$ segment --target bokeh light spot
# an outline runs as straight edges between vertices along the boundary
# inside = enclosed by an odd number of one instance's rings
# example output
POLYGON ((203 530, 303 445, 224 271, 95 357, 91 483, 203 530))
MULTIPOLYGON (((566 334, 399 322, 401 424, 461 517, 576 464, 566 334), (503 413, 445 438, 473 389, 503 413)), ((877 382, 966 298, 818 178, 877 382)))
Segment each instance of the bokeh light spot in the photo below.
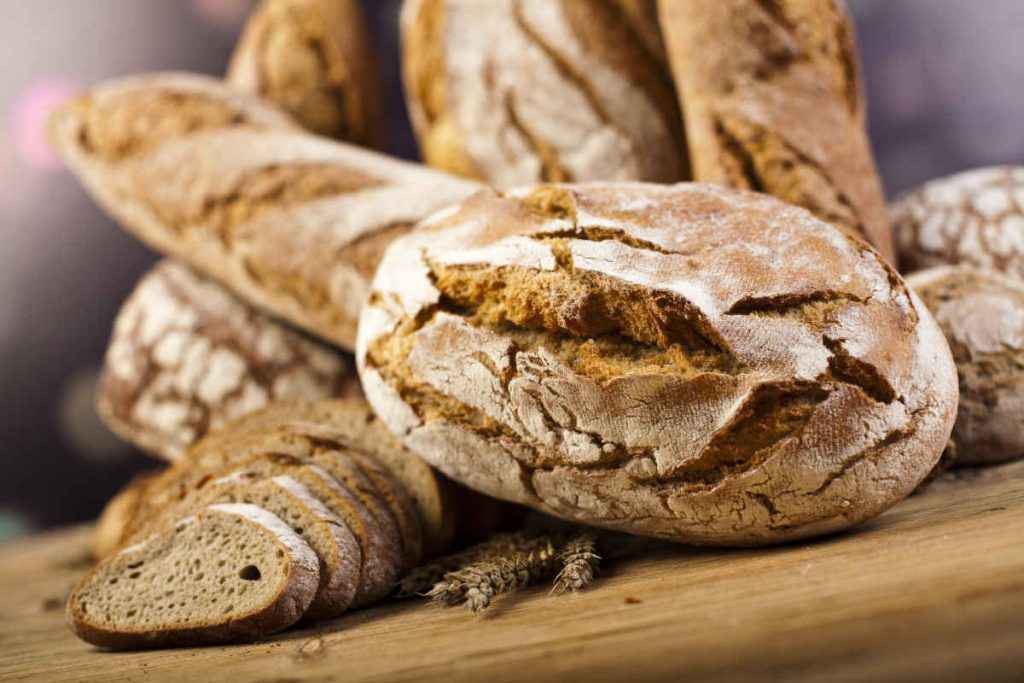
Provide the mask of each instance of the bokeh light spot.
POLYGON ((77 88, 73 83, 65 79, 44 77, 31 85, 15 97, 10 116, 10 138, 19 157, 23 162, 34 169, 48 171, 60 169, 63 164, 48 143, 46 129, 49 115, 75 94, 77 88))

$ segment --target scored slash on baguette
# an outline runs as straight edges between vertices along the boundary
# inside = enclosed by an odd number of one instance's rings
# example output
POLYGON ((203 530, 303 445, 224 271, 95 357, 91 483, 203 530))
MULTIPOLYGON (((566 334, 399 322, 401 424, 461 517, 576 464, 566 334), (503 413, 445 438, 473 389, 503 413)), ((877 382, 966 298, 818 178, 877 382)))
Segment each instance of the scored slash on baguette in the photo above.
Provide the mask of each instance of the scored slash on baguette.
POLYGON ((67 615, 70 626, 79 637, 94 645, 116 649, 198 644, 258 639, 290 626, 303 616, 316 594, 319 581, 318 560, 312 549, 280 519, 263 509, 250 504, 220 504, 209 507, 165 531, 104 560, 75 586, 68 601, 67 615))

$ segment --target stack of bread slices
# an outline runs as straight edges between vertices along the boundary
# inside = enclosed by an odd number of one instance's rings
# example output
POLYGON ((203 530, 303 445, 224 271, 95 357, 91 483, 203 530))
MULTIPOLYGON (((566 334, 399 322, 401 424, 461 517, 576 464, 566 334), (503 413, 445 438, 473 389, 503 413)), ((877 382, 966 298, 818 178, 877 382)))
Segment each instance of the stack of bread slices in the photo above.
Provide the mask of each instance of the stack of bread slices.
POLYGON ((84 640, 107 647, 133 647, 249 639, 271 634, 304 618, 334 618, 352 607, 370 604, 390 593, 401 573, 416 565, 424 555, 444 548, 451 541, 452 521, 444 482, 425 464, 398 446, 360 400, 315 403, 279 403, 245 418, 197 443, 182 461, 159 474, 136 482, 103 522, 104 531, 121 549, 105 559, 72 590, 68 611, 73 628, 84 640))

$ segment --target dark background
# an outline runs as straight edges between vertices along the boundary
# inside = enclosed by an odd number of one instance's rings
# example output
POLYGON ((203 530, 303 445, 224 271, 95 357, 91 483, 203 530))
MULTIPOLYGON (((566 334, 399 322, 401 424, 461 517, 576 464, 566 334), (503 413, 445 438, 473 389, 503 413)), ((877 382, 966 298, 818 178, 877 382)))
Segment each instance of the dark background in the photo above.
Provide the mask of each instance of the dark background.
MULTIPOLYGON (((2 0, 0 95, 0 429, 0 539, 29 530, 90 518, 129 476, 149 463, 106 431, 92 412, 92 394, 112 321, 120 303, 155 257, 104 217, 46 147, 41 127, 49 111, 69 94, 102 79, 144 71, 176 69, 221 75, 251 0, 2 0)), ((977 166, 1018 162, 1024 152, 1024 8, 1023 0, 849 0, 857 21, 869 102, 871 135, 888 195, 894 196, 929 178, 977 166)), ((387 152, 415 159, 397 76, 397 0, 365 0, 381 57, 381 77, 388 85, 387 152)))

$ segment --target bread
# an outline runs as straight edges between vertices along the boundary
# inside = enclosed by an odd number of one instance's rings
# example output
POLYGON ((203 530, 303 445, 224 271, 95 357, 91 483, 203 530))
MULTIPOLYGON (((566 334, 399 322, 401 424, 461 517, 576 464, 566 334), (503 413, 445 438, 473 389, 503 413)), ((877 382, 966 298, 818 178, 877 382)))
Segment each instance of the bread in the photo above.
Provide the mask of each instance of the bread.
POLYGON ((112 498, 106 504, 97 521, 92 538, 91 552, 95 559, 103 559, 119 548, 124 539, 126 529, 135 516, 147 485, 156 474, 147 473, 138 475, 131 480, 112 498))
MULTIPOLYGON (((269 478, 283 475, 296 480, 349 528, 359 543, 362 565, 358 587, 351 606, 358 607, 377 601, 390 592, 398 576, 402 561, 402 549, 397 532, 380 524, 369 509, 350 491, 308 458, 295 457, 275 450, 272 445, 248 452, 243 451, 216 467, 211 459, 205 468, 184 460, 154 480, 147 489, 145 501, 126 530, 125 543, 134 543, 163 527, 178 503, 187 500, 208 483, 243 469, 252 478, 269 478)), ((202 440, 195 448, 203 449, 202 440)))
POLYGON ((401 447, 361 401, 352 399, 312 403, 292 402, 276 403, 209 434, 194 446, 178 464, 150 481, 134 514, 117 543, 135 542, 185 512, 173 513, 168 511, 208 483, 243 467, 267 477, 285 474, 299 480, 350 527, 364 545, 363 550, 380 569, 372 568, 372 585, 357 598, 356 604, 367 604, 388 589, 399 569, 414 566, 423 556, 440 554, 450 546, 454 532, 455 512, 448 483, 418 458, 401 447), (331 482, 320 481, 326 475, 328 479, 348 478, 341 494, 331 482), (415 520, 408 519, 410 498, 415 520), (371 469, 370 460, 380 467, 371 469))
MULTIPOLYGON (((409 569, 409 559, 405 551, 403 539, 394 514, 380 492, 352 459, 346 453, 334 449, 331 444, 315 444, 312 462, 328 474, 343 488, 360 502, 370 515, 373 521, 382 531, 387 541, 387 548, 397 550, 393 553, 396 558, 401 571, 409 569)), ((414 564, 421 559, 415 558, 414 564)))
POLYGON ((345 355, 312 340, 244 303, 218 283, 200 275, 178 262, 162 261, 144 277, 122 307, 114 325, 97 396, 97 410, 106 423, 126 440, 165 460, 176 461, 194 441, 235 418, 279 400, 311 400, 359 394, 353 366, 345 355))
MULTIPOLYGON (((354 464, 370 483, 377 496, 384 500, 400 534, 404 555, 403 573, 416 567, 423 558, 423 534, 422 523, 410 496, 403 485, 369 455, 355 450, 350 450, 345 453, 345 459, 354 464)), ((325 453, 316 455, 314 461, 329 472, 330 456, 325 453)))
POLYGON ((230 428, 208 435, 201 447, 192 451, 190 461, 201 468, 217 466, 263 449, 286 453, 299 457, 315 457, 315 445, 319 444, 345 453, 364 453, 387 470, 411 498, 422 527, 423 551, 426 556, 438 555, 449 547, 455 534, 456 518, 450 483, 399 443, 376 417, 365 400, 347 399, 315 402, 280 402, 235 421, 230 428))
POLYGON ((213 505, 193 517, 181 521, 175 528, 104 560, 73 588, 67 606, 68 621, 77 636, 97 646, 116 649, 200 644, 258 639, 292 625, 301 617, 315 595, 319 579, 316 556, 307 544, 278 518, 256 506, 244 504, 213 505))
POLYGON ((825 221, 840 225, 874 245, 892 264, 894 253, 884 196, 865 129, 864 104, 852 23, 840 0, 660 0, 661 26, 680 98, 694 180, 765 192, 807 209, 825 221))
POLYGON ((57 148, 97 201, 129 230, 160 252, 176 257, 234 290, 242 299, 346 349, 353 346, 356 321, 380 254, 391 240, 428 213, 468 196, 477 186, 427 169, 298 131, 288 125, 268 126, 265 122, 287 123, 279 112, 201 76, 159 75, 102 84, 55 115, 50 131, 57 148), (211 110, 218 116, 195 114, 211 110))
POLYGON ((933 319, 890 266, 860 240, 772 197, 701 184, 592 183, 581 185, 544 185, 503 195, 488 190, 432 218, 387 250, 361 318, 357 360, 365 393, 377 414, 405 444, 447 475, 479 491, 583 523, 696 544, 751 545, 790 540, 843 529, 874 516, 910 493, 938 460, 954 422, 957 396, 956 375, 948 347, 933 319))
POLYGON ((681 119, 657 28, 654 0, 405 0, 401 15, 403 76, 408 107, 425 161, 432 166, 501 187, 541 181, 638 180, 670 182, 688 178, 681 119))
POLYGON ((959 375, 960 395, 958 414, 946 458, 950 465, 987 465, 1024 457, 1024 284, 1007 276, 966 266, 941 266, 913 273, 906 280, 930 310, 948 340, 959 375))
POLYGON ((931 181, 903 196, 892 207, 893 224, 902 269, 908 272, 933 266, 964 264, 1002 272, 1024 281, 1024 167, 994 167, 974 170, 931 181))
POLYGON ((245 503, 255 505, 273 514, 284 522, 309 545, 318 558, 320 579, 318 590, 304 615, 308 619, 337 617, 353 604, 360 581, 363 561, 359 541, 349 527, 303 484, 290 475, 265 476, 244 465, 236 469, 225 471, 204 480, 180 499, 169 505, 143 527, 134 531, 134 537, 140 540, 171 527, 179 520, 196 514, 213 503, 245 503))
POLYGON ((366 23, 357 0, 264 0, 250 17, 232 57, 227 77, 229 84, 272 102, 293 116, 297 122, 314 133, 365 145, 373 144, 379 109, 379 93, 366 23))

